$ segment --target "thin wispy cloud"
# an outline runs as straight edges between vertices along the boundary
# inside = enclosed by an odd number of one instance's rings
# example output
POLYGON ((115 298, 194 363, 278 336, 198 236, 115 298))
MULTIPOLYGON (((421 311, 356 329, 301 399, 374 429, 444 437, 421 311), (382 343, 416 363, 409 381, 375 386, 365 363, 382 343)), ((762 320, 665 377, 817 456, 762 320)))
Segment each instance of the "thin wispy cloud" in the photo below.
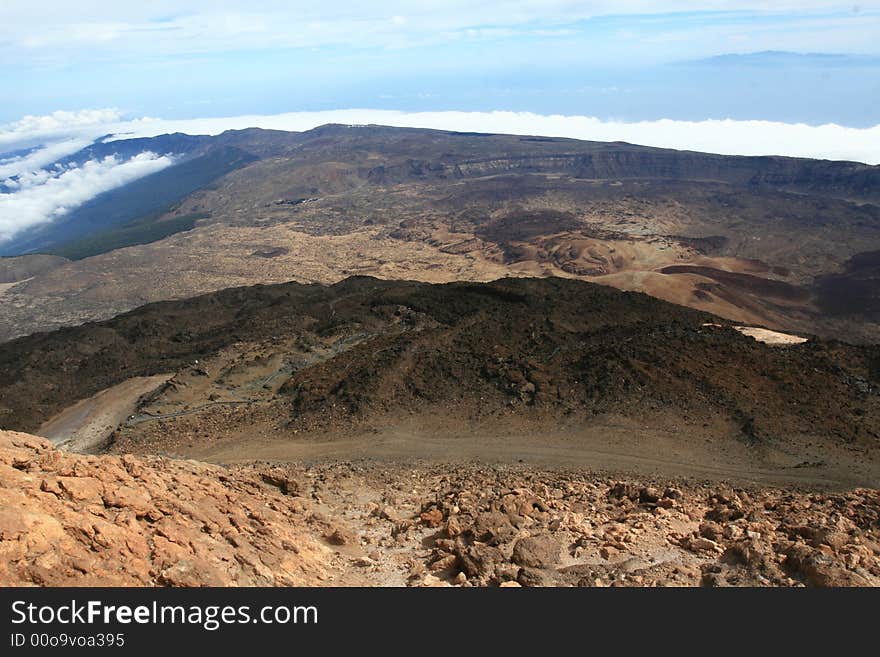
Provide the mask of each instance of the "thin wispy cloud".
POLYGON ((39 170, 81 150, 92 143, 93 138, 65 138, 65 139, 39 147, 25 155, 15 156, 0 160, 0 180, 4 180, 39 170))
MULTIPOLYGON (((381 3, 339 2, 330 4, 316 0, 249 2, 237 0, 221 3, 192 0, 182 2, 120 3, 108 7, 106 3, 84 2, 74 4, 49 0, 38 5, 13 0, 5 13, 1 34, 25 56, 47 51, 88 46, 100 51, 119 51, 149 48, 150 52, 190 53, 273 47, 371 46, 388 47, 410 47, 430 42, 515 35, 531 30, 549 33, 577 22, 612 15, 644 16, 695 12, 694 3, 682 1, 528 0, 491 0, 475 3, 470 0, 424 0, 417 3, 401 0, 391 0, 381 3)), ((852 3, 829 0, 763 3, 752 0, 717 0, 700 3, 699 12, 753 12, 761 14, 816 13, 864 14, 878 8, 874 1, 861 2, 855 12, 852 3)))
POLYGON ((835 72, 799 65, 797 70, 731 71, 722 77, 707 69, 682 69, 680 63, 722 55, 776 50, 880 56, 880 1, 801 0, 767 3, 754 0, 712 0, 695 5, 683 0, 482 0, 390 0, 381 3, 268 0, 259 2, 191 0, 126 3, 5 0, 0 25, 0 121, 25 113, 45 113, 59 106, 117 106, 142 114, 183 117, 200 103, 214 116, 352 107, 378 107, 411 111, 463 110, 486 111, 500 107, 543 114, 559 112, 630 120, 728 118, 837 123, 862 127, 877 123, 877 68, 868 72, 841 65, 835 72), (601 94, 597 89, 619 87, 620 94, 601 94))

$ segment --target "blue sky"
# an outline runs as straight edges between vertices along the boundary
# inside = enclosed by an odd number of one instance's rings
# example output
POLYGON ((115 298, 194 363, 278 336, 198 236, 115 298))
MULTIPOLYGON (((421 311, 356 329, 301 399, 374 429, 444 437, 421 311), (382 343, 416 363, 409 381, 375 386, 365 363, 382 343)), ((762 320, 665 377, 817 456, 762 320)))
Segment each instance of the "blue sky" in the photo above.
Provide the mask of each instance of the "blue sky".
POLYGON ((417 111, 457 110, 476 111, 504 110, 585 115, 629 121, 659 119, 757 119, 867 127, 880 122, 880 2, 847 3, 821 0, 755 2, 731 0, 699 3, 646 1, 580 2, 557 0, 374 2, 152 0, 148 3, 45 0, 39 3, 3 0, 0 40, 0 124, 28 115, 98 107, 115 107, 130 115, 184 118, 339 109, 352 107, 417 111), (767 51, 843 54, 833 61, 815 57, 771 57, 693 63, 713 56, 767 51))

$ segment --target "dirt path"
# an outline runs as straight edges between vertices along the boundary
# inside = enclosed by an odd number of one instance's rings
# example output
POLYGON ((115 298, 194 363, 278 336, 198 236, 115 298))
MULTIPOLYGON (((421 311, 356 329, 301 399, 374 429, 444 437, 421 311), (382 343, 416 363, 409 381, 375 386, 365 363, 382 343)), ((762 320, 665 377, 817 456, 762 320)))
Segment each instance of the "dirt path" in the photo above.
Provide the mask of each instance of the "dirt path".
POLYGON ((6 293, 8 291, 17 285, 30 281, 33 277, 20 280, 6 283, 0 283, 0 297, 3 297, 6 293))
POLYGON ((187 453, 188 457, 224 464, 260 460, 283 462, 330 462, 338 460, 365 459, 406 463, 446 463, 521 464, 548 469, 580 469, 652 476, 678 477, 749 484, 796 486, 843 489, 855 486, 877 486, 880 481, 877 470, 854 454, 841 453, 832 461, 817 460, 812 464, 805 464, 804 454, 788 454, 768 447, 757 449, 735 441, 707 442, 703 446, 682 442, 678 432, 639 427, 633 423, 606 422, 564 431, 551 431, 538 435, 524 431, 505 434, 476 431, 466 434, 404 423, 372 433, 346 436, 328 434, 326 439, 260 438, 239 436, 187 453))
POLYGON ((88 452, 100 448, 114 430, 132 414, 139 399, 167 381, 171 375, 162 374, 149 377, 135 377, 98 393, 67 408, 43 424, 35 433, 52 441, 55 445, 62 446, 69 451, 88 452))
POLYGON ((200 413, 208 409, 220 406, 225 406, 246 405, 256 403, 252 400, 232 400, 206 403, 186 410, 160 414, 141 413, 127 419, 126 426, 134 426, 146 422, 177 418, 200 413))

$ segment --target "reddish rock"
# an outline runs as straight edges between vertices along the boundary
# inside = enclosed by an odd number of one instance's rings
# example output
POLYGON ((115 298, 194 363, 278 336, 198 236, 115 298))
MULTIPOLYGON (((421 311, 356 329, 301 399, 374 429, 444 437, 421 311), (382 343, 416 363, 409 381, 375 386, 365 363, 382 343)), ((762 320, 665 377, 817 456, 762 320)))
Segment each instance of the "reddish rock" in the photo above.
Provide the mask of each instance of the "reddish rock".
POLYGON ((436 508, 420 513, 420 517, 423 523, 432 528, 440 527, 443 522, 443 514, 441 510, 436 508))
POLYGON ((318 542, 301 509, 289 504, 293 498, 263 485, 259 473, 243 470, 233 475, 221 467, 187 461, 127 456, 85 456, 57 451, 48 441, 21 433, 0 431, 0 586, 28 585, 57 586, 82 585, 107 586, 167 585, 172 586, 264 586, 316 584, 325 575, 329 550, 318 542), (296 544, 296 554, 287 548, 296 544))

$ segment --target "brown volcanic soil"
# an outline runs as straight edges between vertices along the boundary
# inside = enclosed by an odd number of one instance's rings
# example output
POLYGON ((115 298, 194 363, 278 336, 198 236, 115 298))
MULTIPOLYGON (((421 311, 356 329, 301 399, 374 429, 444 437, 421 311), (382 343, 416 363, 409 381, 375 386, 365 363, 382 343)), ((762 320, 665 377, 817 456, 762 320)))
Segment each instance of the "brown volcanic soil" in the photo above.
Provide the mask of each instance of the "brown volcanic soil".
POLYGON ((24 280, 58 267, 68 262, 65 258, 59 256, 39 255, 0 258, 0 284, 6 284, 24 280))
POLYGON ((209 456, 223 460, 246 459, 258 440, 293 451, 305 442, 338 441, 343 451, 347 439, 376 433, 376 444, 407 421, 422 422, 424 429, 413 432, 410 455, 419 456, 419 436, 438 435, 480 443, 486 435, 513 436, 511 441, 539 446, 552 435, 574 433, 599 452, 614 417, 639 425, 614 431, 626 452, 662 458, 651 444, 671 445, 680 463, 712 464, 735 458, 743 475, 755 468, 785 472, 804 467, 810 481, 872 483, 878 480, 877 446, 880 433, 880 348, 819 341, 784 347, 764 345, 728 327, 703 326, 718 319, 642 295, 565 279, 507 279, 488 284, 433 285, 358 278, 330 287, 291 284, 227 290, 191 300, 150 305, 109 321, 21 339, 0 346, 0 388, 5 428, 31 430, 73 403, 133 377, 176 372, 165 387, 139 401, 133 418, 114 432, 115 451, 209 456), (443 427, 430 423, 444 417, 443 427))
POLYGON ((871 586, 880 585, 880 499, 876 490, 859 489, 838 494, 602 475, 587 471, 546 471, 523 466, 426 465, 363 461, 291 466, 254 463, 226 468, 194 462, 152 457, 84 456, 59 452, 41 438, 0 431, 0 585, 199 586, 203 585, 546 586, 871 586))
POLYGON ((816 284, 819 291, 819 304, 826 313, 833 315, 860 315, 872 321, 880 321, 880 250, 856 254, 844 264, 841 273, 824 275, 817 278, 816 284))
POLYGON ((756 293, 766 297, 795 301, 802 301, 810 296, 807 291, 787 283, 743 273, 730 272, 709 267, 690 265, 674 265, 662 268, 659 273, 666 274, 693 273, 729 285, 734 288, 756 293))

